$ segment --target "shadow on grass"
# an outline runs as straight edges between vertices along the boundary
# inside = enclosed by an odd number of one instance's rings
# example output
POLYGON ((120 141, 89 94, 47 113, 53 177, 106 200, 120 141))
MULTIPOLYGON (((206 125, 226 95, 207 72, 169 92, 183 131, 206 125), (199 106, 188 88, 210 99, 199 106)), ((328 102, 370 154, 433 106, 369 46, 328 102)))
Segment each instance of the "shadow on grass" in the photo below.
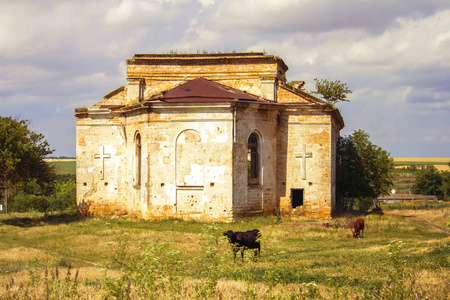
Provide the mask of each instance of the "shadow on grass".
POLYGON ((384 215, 384 212, 382 208, 378 207, 368 211, 355 210, 341 211, 337 211, 333 212, 332 217, 335 218, 354 217, 364 216, 375 215, 379 215, 380 217, 384 215))
POLYGON ((62 214, 49 215, 37 216, 15 216, 1 220, 0 222, 6 225, 17 226, 17 227, 26 228, 38 226, 50 225, 67 224, 85 221, 87 218, 83 216, 79 216, 75 213, 71 214, 67 214, 62 214))

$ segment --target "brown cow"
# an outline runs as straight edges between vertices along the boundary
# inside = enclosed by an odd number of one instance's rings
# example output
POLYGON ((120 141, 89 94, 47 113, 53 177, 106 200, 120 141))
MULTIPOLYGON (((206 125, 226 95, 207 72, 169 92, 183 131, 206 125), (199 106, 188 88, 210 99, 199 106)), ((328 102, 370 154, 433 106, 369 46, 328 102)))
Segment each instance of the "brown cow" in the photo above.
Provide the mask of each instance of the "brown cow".
POLYGON ((364 221, 361 217, 354 222, 354 226, 353 237, 356 238, 363 238, 364 225, 364 221), (360 234, 361 232, 361 236, 360 234))

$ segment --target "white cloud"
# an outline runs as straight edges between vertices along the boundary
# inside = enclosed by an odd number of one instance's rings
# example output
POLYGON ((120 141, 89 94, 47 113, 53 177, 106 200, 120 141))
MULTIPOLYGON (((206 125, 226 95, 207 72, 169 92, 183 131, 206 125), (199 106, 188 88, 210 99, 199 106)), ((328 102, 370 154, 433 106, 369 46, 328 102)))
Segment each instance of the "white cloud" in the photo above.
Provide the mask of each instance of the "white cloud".
POLYGON ((13 63, 13 64, 4 65, 0 65, 0 74, 4 74, 0 78, 0 91, 4 92, 8 90, 16 89, 21 85, 35 81, 37 77, 38 78, 47 79, 55 75, 55 72, 34 66, 24 64, 16 63, 18 64, 13 63))
POLYGON ((209 7, 213 5, 214 5, 215 1, 216 0, 198 0, 198 3, 199 1, 202 5, 202 7, 209 7))
POLYGON ((407 4, 385 0, 373 2, 354 0, 331 1, 325 0, 292 1, 288 0, 120 0, 77 1, 57 0, 41 1, 21 0, 0 3, 0 29, 0 55, 0 111, 4 114, 19 115, 34 119, 47 134, 56 148, 69 149, 59 141, 70 137, 75 128, 54 131, 51 124, 62 118, 70 120, 60 126, 74 126, 73 108, 97 103, 107 93, 126 83, 126 69, 125 60, 135 53, 154 53, 172 50, 187 51, 263 51, 279 56, 289 65, 288 80, 306 80, 308 89, 314 88, 314 77, 345 81, 354 92, 350 97, 351 102, 340 104, 347 128, 343 132, 348 134, 359 127, 369 132, 375 143, 401 151, 414 151, 414 141, 426 143, 424 136, 449 147, 448 124, 447 120, 450 109, 450 3, 446 0, 410 0, 407 4), (52 121, 42 121, 44 117, 52 121))
POLYGON ((113 6, 108 9, 105 16, 105 20, 108 25, 124 26, 123 25, 129 26, 134 24, 138 24, 144 20, 159 19, 164 15, 166 15, 162 3, 152 1, 134 0, 122 0, 118 6, 113 6))
POLYGON ((216 11, 211 17, 211 22, 218 29, 227 30, 259 31, 263 28, 266 33, 280 33, 313 32, 317 33, 333 31, 342 29, 363 28, 371 32, 383 32, 399 16, 419 18, 433 13, 439 8, 450 6, 445 0, 424 2, 420 0, 410 0, 407 5, 399 1, 395 2, 386 0, 379 0, 376 4, 368 1, 350 0, 335 1, 321 0, 298 1, 282 0, 225 0, 216 6, 216 11), (221 20, 216 22, 213 20, 221 20))
POLYGON ((85 75, 75 77, 71 79, 71 83, 72 82, 76 84, 82 84, 94 82, 98 82, 102 80, 105 80, 106 76, 105 73, 101 72, 97 72, 99 73, 87 74, 83 74, 85 75))

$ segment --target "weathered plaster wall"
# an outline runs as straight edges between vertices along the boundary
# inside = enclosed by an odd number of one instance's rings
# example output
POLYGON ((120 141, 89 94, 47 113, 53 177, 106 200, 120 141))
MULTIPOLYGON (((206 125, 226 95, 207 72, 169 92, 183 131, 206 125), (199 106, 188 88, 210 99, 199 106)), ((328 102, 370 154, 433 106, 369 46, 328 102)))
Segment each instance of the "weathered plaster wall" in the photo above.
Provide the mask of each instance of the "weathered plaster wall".
POLYGON ((127 212, 126 203, 124 199, 126 188, 126 184, 121 179, 126 171, 126 161, 124 158, 124 148, 125 144, 123 127, 120 118, 117 116, 104 117, 103 115, 94 113, 89 117, 77 119, 77 202, 82 210, 86 210, 91 214, 99 215, 108 214, 123 214, 127 212))
POLYGON ((278 156, 278 184, 280 200, 280 207, 283 213, 292 213, 312 215, 320 217, 327 217, 331 216, 331 208, 332 190, 331 186, 332 170, 331 162, 332 148, 331 140, 332 138, 331 119, 329 115, 310 115, 311 112, 284 111, 281 117, 283 125, 279 127, 278 147, 279 151, 278 156), (293 212, 291 203, 292 199, 291 197, 292 189, 303 189, 303 207, 298 207, 293 212))
POLYGON ((232 115, 229 107, 220 108, 213 110, 196 106, 186 107, 182 105, 178 107, 162 105, 153 109, 149 116, 149 120, 146 140, 148 144, 148 191, 147 208, 144 213, 145 216, 154 218, 172 216, 176 216, 203 219, 228 219, 232 214, 232 141, 233 135, 232 124, 232 115))
POLYGON ((126 105, 127 103, 127 91, 128 87, 122 86, 104 96, 103 100, 96 104, 97 106, 106 105, 126 105))
MULTIPOLYGON (((142 108, 131 112, 127 112, 122 118, 125 123, 124 130, 125 130, 124 134, 126 141, 123 153, 123 160, 126 166, 126 170, 120 179, 126 187, 126 191, 124 200, 129 214, 143 217, 147 208, 147 204, 148 192, 147 188, 148 184, 148 173, 147 162, 149 149, 147 141, 149 136, 148 133, 148 128, 149 118, 146 109, 142 108), (137 136, 139 134, 141 139, 140 174, 139 177, 138 162, 139 158, 136 153, 137 143, 137 136)), ((114 166, 117 168, 120 166, 114 166)))
POLYGON ((78 204, 85 203, 84 208, 91 215, 126 214, 149 218, 159 218, 176 216, 203 219, 214 219, 227 220, 231 218, 233 213, 232 200, 232 160, 233 122, 230 107, 210 109, 195 106, 190 108, 182 107, 164 107, 160 106, 148 114, 142 111, 134 111, 121 118, 90 117, 78 120, 77 133, 77 198, 78 204), (137 185, 135 148, 137 131, 141 136, 141 184, 137 185), (100 159, 94 156, 102 152, 108 157, 103 158, 104 170, 100 159))
POLYGON ((295 89, 294 88, 284 85, 279 87, 278 92, 278 102, 283 103, 308 103, 308 101, 300 96, 294 93, 295 89))
POLYGON ((206 59, 197 58, 198 65, 189 65, 181 63, 172 63, 180 59, 180 57, 176 56, 153 57, 146 59, 138 59, 139 63, 133 59, 128 61, 127 70, 127 74, 129 79, 128 92, 128 102, 131 103, 138 100, 137 96, 139 84, 130 84, 130 82, 136 82, 140 79, 145 79, 144 99, 172 88, 182 83, 199 77, 203 77, 232 87, 253 94, 263 97, 270 100, 274 100, 276 87, 278 81, 285 82, 285 69, 280 68, 280 64, 285 64, 278 60, 272 60, 262 61, 256 65, 254 62, 246 62, 241 61, 237 63, 229 59, 219 60, 223 63, 218 63, 218 61, 205 62, 206 59), (150 61, 155 64, 153 66, 150 61))
POLYGON ((234 207, 236 215, 243 215, 255 213, 273 213, 278 203, 276 196, 276 182, 275 177, 277 165, 277 117, 278 111, 273 109, 273 107, 252 105, 248 106, 238 106, 236 117, 236 138, 234 160, 235 175, 234 182, 234 207), (258 184, 249 184, 248 179, 248 138, 253 131, 259 136, 260 171, 258 184))
POLYGON ((336 178, 337 148, 337 142, 340 134, 340 130, 338 130, 338 126, 334 120, 333 121, 333 126, 331 130, 331 146, 330 144, 331 150, 331 210, 332 214, 335 211, 336 207, 336 178))

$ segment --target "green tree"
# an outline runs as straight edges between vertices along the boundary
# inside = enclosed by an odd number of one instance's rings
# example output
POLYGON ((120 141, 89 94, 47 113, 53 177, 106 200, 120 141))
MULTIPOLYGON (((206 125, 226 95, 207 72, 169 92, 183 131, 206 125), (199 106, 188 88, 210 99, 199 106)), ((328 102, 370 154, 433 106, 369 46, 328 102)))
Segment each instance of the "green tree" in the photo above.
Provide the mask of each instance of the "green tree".
POLYGON ((74 179, 69 179, 65 181, 61 180, 55 184, 55 190, 54 194, 50 198, 50 205, 52 210, 61 212, 69 210, 76 211, 76 183, 74 179))
POLYGON ((445 200, 449 200, 450 198, 450 171, 444 171, 446 172, 442 172, 442 185, 441 190, 442 188, 443 197, 445 200))
POLYGON ((415 182, 413 188, 414 193, 426 195, 435 195, 440 199, 444 198, 444 189, 447 194, 448 192, 448 174, 440 173, 434 165, 430 165, 426 168, 415 173, 415 182))
POLYGON ((340 211, 347 211, 353 209, 356 200, 373 194, 368 181, 365 177, 362 159, 359 154, 351 137, 347 136, 348 137, 340 137, 337 146, 337 160, 336 183, 336 189, 337 209, 340 211))
POLYGON ((5 186, 15 186, 21 183, 26 183, 35 179, 38 185, 45 190, 43 193, 47 193, 51 192, 52 184, 55 178, 55 171, 49 164, 44 161, 44 157, 54 151, 49 148, 48 142, 44 139, 44 135, 30 131, 28 120, 16 120, 9 117, 0 117, 0 185, 5 186))
POLYGON ((321 79, 315 78, 314 81, 315 81, 316 91, 310 91, 314 95, 319 95, 327 102, 332 105, 334 105, 338 102, 343 101, 349 101, 347 98, 347 94, 353 93, 351 92, 353 91, 348 88, 346 83, 342 83, 338 80, 334 81, 327 79, 321 79))
POLYGON ((365 210, 369 208, 372 204, 373 199, 381 195, 385 195, 389 193, 393 184, 393 160, 388 152, 369 141, 369 134, 362 130, 355 130, 353 134, 347 137, 340 137, 338 141, 337 148, 336 196, 337 202, 337 210, 352 210, 356 204, 359 209, 365 210))
POLYGON ((393 172, 394 164, 393 158, 390 157, 390 153, 384 150, 380 147, 370 142, 369 139, 370 135, 362 130, 355 130, 352 136, 356 148, 359 154, 362 158, 362 161, 365 172, 365 177, 369 182, 369 184, 373 190, 375 198, 381 195, 387 195, 390 193, 394 178, 393 172))
POLYGON ((18 212, 29 212, 34 211, 43 212, 46 214, 53 212, 61 213, 66 212, 76 212, 76 184, 74 179, 70 179, 69 176, 62 175, 58 175, 56 180, 53 184, 53 193, 49 194, 44 194, 44 189, 38 185, 36 180, 34 179, 26 183, 21 183, 16 186, 14 194, 9 198, 9 206, 11 211, 18 212))

